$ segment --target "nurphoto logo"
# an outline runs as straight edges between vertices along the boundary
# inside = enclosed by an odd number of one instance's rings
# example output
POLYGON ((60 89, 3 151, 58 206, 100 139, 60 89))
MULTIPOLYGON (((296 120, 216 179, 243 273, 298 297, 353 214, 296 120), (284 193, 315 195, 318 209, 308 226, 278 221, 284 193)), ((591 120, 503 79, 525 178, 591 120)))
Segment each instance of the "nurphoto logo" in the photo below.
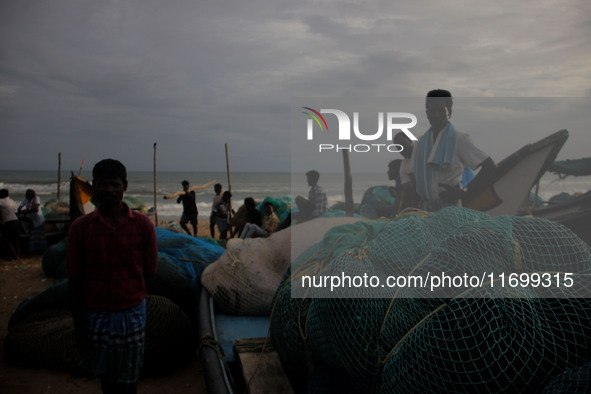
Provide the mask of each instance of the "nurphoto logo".
MULTIPOLYGON (((308 111, 302 112, 310 117, 307 121, 307 140, 311 141, 314 140, 314 124, 317 124, 321 132, 328 132, 328 126, 325 118, 322 114, 330 114, 336 116, 338 123, 338 142, 351 141, 353 135, 355 139, 362 141, 376 141, 383 138, 385 128, 385 141, 389 142, 393 140, 394 131, 403 131, 413 142, 418 140, 410 130, 417 124, 417 118, 414 114, 405 112, 378 112, 378 130, 367 134, 366 130, 361 130, 359 123, 359 112, 353 112, 353 127, 351 127, 351 121, 349 115, 344 111, 337 109, 321 109, 318 111, 309 107, 301 107, 308 111), (407 121, 403 123, 399 122, 402 119, 407 121)), ((390 152, 402 152, 403 146, 398 144, 373 142, 375 143, 343 144, 338 144, 322 143, 318 144, 318 151, 334 151, 338 152, 344 150, 364 153, 365 152, 375 151, 379 152, 384 149, 390 152)))

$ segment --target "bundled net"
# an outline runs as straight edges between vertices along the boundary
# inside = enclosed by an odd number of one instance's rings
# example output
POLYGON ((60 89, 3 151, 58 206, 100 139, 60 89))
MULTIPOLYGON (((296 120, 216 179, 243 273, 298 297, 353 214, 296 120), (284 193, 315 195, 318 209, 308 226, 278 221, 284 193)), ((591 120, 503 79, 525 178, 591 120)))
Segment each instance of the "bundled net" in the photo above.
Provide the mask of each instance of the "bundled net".
POLYGON ((65 239, 57 243, 48 247, 44 253, 42 259, 42 269, 46 277, 65 278, 66 270, 66 254, 67 240, 65 239))
MULTIPOLYGON (((5 340, 5 349, 8 360, 32 367, 48 367, 67 371, 76 374, 87 373, 80 366, 80 357, 76 347, 73 321, 70 311, 61 309, 50 309, 30 314, 10 328, 5 340)), ((163 371, 179 365, 192 357, 197 347, 197 340, 194 326, 187 316, 177 305, 167 298, 149 294, 146 298, 146 338, 143 371, 163 371)))
POLYGON ((388 222, 357 223, 338 227, 328 232, 322 241, 310 248, 297 259, 284 277, 276 294, 271 323, 271 338, 288 373, 296 381, 308 377, 309 391, 330 392, 327 383, 340 376, 348 391, 413 392, 418 387, 428 392, 539 392, 565 370, 580 367, 591 359, 591 301, 577 288, 522 286, 500 286, 498 273, 577 272, 576 280, 588 278, 591 265, 591 252, 588 246, 569 230, 559 224, 541 219, 524 217, 490 217, 483 213, 451 206, 433 214, 415 212, 388 222), (314 286, 302 286, 302 279, 306 274, 318 277, 345 274, 352 276, 414 275, 423 277, 443 272, 452 277, 484 273, 484 286, 464 286, 434 289, 415 286, 382 289, 341 287, 327 295, 314 286))
POLYGON ((206 267, 201 277, 201 282, 214 299, 216 309, 224 313, 238 315, 269 315, 272 299, 283 275, 290 262, 290 254, 289 243, 291 229, 286 229, 275 233, 266 238, 230 239, 226 246, 226 252, 215 262, 206 267))
POLYGON ((582 366, 565 371, 552 380, 550 384, 543 389, 542 394, 586 393, 591 392, 591 361, 582 366))
POLYGON ((392 210, 395 200, 393 188, 394 187, 382 185, 383 186, 374 186, 367 189, 364 194, 359 207, 359 214, 363 217, 371 219, 377 219, 381 217, 383 211, 387 211, 388 209, 392 210))

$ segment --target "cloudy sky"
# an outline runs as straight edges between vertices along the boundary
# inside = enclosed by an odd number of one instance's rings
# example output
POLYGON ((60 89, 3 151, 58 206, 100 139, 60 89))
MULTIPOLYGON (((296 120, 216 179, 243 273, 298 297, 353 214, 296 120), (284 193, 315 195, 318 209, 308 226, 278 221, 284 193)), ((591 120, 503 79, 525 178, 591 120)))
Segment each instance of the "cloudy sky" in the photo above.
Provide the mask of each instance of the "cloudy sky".
MULTIPOLYGON (((421 98, 430 88, 449 88, 455 97, 582 97, 587 104, 591 95, 591 4, 588 0, 486 1, 292 1, 258 0, 251 1, 141 0, 132 1, 0 0, 0 169, 56 169, 58 152, 62 154, 62 167, 66 170, 107 157, 119 158, 132 170, 152 170, 153 144, 157 142, 158 170, 225 171, 224 143, 228 143, 233 171, 290 171, 293 101, 298 98, 421 98)), ((587 156, 591 141, 589 122, 549 125, 537 135, 514 126, 511 138, 486 138, 483 131, 470 129, 473 140, 497 160, 526 142, 531 142, 564 127, 572 133, 560 156, 571 157, 587 156)))

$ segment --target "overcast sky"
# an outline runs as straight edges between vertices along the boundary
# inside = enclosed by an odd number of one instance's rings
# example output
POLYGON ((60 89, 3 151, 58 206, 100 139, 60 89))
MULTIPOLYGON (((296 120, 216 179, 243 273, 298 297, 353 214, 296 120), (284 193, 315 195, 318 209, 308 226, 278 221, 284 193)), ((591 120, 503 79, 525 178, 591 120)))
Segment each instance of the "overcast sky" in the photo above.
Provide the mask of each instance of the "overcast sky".
MULTIPOLYGON (((302 97, 421 98, 432 88, 449 89, 455 97, 584 97, 587 104, 591 95, 591 4, 588 0, 484 1, 293 1, 259 0, 252 1, 142 0, 132 1, 0 0, 0 169, 55 169, 60 151, 64 170, 76 170, 84 159, 88 166, 105 157, 119 158, 132 170, 152 170, 153 144, 157 143, 158 170, 226 171, 224 144, 228 142, 232 171, 290 171, 291 117, 293 99, 302 97)), ((526 142, 532 142, 563 127, 572 133, 559 158, 590 156, 591 134, 588 122, 579 122, 551 125, 538 136, 515 126, 512 138, 484 138, 484 131, 469 130, 474 141, 497 160, 526 142)))

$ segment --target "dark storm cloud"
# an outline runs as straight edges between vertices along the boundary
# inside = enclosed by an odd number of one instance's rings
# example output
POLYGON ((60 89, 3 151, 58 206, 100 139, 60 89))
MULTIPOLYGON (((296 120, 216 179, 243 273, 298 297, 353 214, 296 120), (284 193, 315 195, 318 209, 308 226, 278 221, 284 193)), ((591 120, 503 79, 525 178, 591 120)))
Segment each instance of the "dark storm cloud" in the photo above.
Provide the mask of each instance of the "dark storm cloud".
MULTIPOLYGON (((0 154, 0 168, 51 168, 59 151, 67 166, 77 168, 82 158, 91 163, 105 156, 119 156, 132 169, 151 169, 153 142, 157 142, 161 170, 224 170, 224 144, 229 143, 233 167, 251 171, 290 170, 291 99, 301 97, 423 97, 426 91, 436 87, 449 88, 456 97, 589 96, 591 68, 589 60, 591 7, 586 1, 473 2, 469 1, 396 3, 388 1, 356 2, 281 2, 262 0, 245 2, 145 1, 5 1, 0 4, 0 154)), ((589 146, 588 133, 571 129, 571 144, 567 143, 563 152, 573 157, 586 154, 581 146, 589 146)), ((482 136, 492 152, 506 153, 516 144, 482 136)), ((544 132, 524 131, 515 141, 530 141, 543 137, 544 132)))

